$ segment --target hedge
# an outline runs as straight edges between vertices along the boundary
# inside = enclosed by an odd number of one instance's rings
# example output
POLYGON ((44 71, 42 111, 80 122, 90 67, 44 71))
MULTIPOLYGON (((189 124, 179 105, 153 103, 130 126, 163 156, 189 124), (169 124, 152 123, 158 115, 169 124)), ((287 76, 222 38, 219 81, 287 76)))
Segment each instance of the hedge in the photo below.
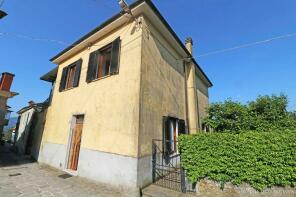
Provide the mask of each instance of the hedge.
POLYGON ((276 186, 290 186, 294 187, 296 184, 296 130, 288 131, 258 132, 228 133, 202 133, 194 135, 183 135, 179 137, 179 146, 181 154, 181 161, 182 165, 186 171, 188 177, 193 183, 204 178, 208 178, 214 181, 221 182, 221 189, 227 181, 237 185, 244 183, 248 183, 254 188, 260 191, 267 187, 276 186))

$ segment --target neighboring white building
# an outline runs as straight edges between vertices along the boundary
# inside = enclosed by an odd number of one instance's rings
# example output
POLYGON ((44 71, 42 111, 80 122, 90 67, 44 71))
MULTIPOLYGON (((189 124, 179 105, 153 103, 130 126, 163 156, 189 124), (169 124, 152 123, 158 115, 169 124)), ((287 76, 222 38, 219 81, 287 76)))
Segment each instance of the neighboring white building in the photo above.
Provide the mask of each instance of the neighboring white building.
POLYGON ((36 104, 30 100, 29 105, 30 106, 25 107, 18 111, 19 117, 15 134, 15 145, 18 153, 24 155, 24 154, 29 155, 31 155, 34 159, 38 160, 39 151, 45 120, 47 105, 46 103, 40 103, 36 104))

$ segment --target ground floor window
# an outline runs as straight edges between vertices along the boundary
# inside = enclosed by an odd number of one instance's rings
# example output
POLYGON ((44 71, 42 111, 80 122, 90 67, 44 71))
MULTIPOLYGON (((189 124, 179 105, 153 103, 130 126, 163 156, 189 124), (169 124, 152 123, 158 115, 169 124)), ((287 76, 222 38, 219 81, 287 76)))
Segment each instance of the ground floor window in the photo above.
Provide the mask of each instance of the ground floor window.
POLYGON ((168 155, 179 152, 178 151, 177 148, 177 140, 178 136, 182 134, 186 134, 185 123, 185 121, 184 120, 172 117, 164 117, 163 124, 163 146, 164 152, 167 156, 168 155))

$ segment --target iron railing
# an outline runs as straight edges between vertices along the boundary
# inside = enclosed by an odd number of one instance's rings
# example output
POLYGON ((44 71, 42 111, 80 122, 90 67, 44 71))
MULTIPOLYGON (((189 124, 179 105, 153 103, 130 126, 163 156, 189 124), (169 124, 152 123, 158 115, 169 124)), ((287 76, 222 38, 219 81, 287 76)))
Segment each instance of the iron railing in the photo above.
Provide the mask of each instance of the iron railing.
POLYGON ((186 185, 185 174, 184 170, 181 166, 181 156, 177 149, 173 150, 169 148, 170 152, 165 146, 171 145, 173 146, 178 143, 175 141, 168 141, 158 140, 152 140, 152 173, 153 183, 162 187, 186 193, 186 185))

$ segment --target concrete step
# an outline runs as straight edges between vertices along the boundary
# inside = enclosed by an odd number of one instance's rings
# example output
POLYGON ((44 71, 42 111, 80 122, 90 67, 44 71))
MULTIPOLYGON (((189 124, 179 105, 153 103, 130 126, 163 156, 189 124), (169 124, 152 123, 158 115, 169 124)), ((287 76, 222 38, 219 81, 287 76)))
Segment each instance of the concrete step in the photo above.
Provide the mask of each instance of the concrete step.
POLYGON ((150 185, 142 190, 142 197, 196 197, 196 195, 187 193, 183 193, 175 191, 165 188, 155 185, 150 185))

